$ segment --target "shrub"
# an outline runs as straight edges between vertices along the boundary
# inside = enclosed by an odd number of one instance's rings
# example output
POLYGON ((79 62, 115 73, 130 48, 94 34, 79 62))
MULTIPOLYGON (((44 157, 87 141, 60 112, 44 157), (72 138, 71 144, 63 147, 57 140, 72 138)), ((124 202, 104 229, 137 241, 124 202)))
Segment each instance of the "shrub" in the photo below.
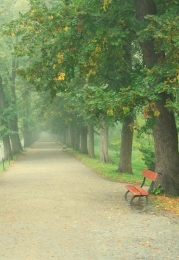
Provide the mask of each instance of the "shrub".
POLYGON ((142 152, 143 156, 142 159, 146 165, 148 169, 152 170, 153 172, 155 169, 155 155, 154 148, 151 146, 142 146, 138 149, 142 152))

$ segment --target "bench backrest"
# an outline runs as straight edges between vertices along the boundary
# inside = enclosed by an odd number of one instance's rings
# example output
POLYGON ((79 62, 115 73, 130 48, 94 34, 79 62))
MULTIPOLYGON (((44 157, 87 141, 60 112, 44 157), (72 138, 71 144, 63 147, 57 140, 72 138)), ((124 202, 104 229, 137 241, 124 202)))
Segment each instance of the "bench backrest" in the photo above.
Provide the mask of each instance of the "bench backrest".
POLYGON ((146 178, 150 179, 151 181, 155 181, 158 175, 157 173, 147 169, 145 169, 142 171, 142 175, 146 178))

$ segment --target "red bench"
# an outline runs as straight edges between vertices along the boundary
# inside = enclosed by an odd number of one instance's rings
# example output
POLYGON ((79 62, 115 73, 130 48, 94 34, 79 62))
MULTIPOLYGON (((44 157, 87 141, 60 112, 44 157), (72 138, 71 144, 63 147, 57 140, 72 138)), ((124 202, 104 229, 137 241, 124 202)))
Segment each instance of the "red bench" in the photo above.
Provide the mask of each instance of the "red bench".
POLYGON ((158 173, 154 172, 150 170, 144 169, 142 172, 143 180, 140 186, 138 185, 126 185, 127 191, 125 194, 125 198, 126 202, 130 203, 131 208, 136 211, 141 212, 147 209, 148 207, 148 196, 154 184, 154 183, 158 176, 158 173), (143 189, 146 179, 152 180, 150 186, 148 190, 143 189))

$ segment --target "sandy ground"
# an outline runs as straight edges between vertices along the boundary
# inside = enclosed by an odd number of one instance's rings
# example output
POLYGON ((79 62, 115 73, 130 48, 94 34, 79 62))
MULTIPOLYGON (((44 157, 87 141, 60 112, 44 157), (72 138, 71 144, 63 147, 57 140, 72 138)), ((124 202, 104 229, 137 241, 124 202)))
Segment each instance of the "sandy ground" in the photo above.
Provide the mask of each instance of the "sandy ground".
POLYGON ((179 224, 173 218, 151 212, 143 213, 138 213, 132 212, 129 206, 124 202, 125 185, 105 180, 93 172, 87 167, 67 152, 62 151, 61 147, 47 134, 43 133, 38 141, 16 161, 12 164, 8 170, 0 176, 0 260, 48 260, 52 259, 57 260, 117 260, 138 259, 142 260, 179 259, 179 224))

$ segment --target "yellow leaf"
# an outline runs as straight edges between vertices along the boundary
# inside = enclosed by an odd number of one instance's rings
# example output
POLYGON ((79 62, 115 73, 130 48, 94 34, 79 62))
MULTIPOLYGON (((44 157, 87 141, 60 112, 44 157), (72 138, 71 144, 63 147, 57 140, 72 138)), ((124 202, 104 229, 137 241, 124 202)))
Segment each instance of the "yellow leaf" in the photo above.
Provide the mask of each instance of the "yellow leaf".
POLYGON ((113 116, 114 112, 112 108, 111 108, 107 110, 107 115, 112 116, 113 116))
POLYGON ((64 55, 62 53, 58 53, 57 58, 58 56, 58 62, 59 64, 62 63, 63 57, 64 55))
POLYGON ((61 72, 63 73, 59 73, 57 77, 54 78, 54 80, 59 81, 65 80, 65 73, 61 72))
POLYGON ((103 3, 103 8, 106 12, 106 8, 109 3, 111 3, 112 0, 104 0, 103 3))
POLYGON ((63 29, 66 31, 68 31, 69 27, 67 26, 63 29))
POLYGON ((160 112, 158 110, 154 110, 154 116, 156 116, 156 117, 160 115, 160 112))

